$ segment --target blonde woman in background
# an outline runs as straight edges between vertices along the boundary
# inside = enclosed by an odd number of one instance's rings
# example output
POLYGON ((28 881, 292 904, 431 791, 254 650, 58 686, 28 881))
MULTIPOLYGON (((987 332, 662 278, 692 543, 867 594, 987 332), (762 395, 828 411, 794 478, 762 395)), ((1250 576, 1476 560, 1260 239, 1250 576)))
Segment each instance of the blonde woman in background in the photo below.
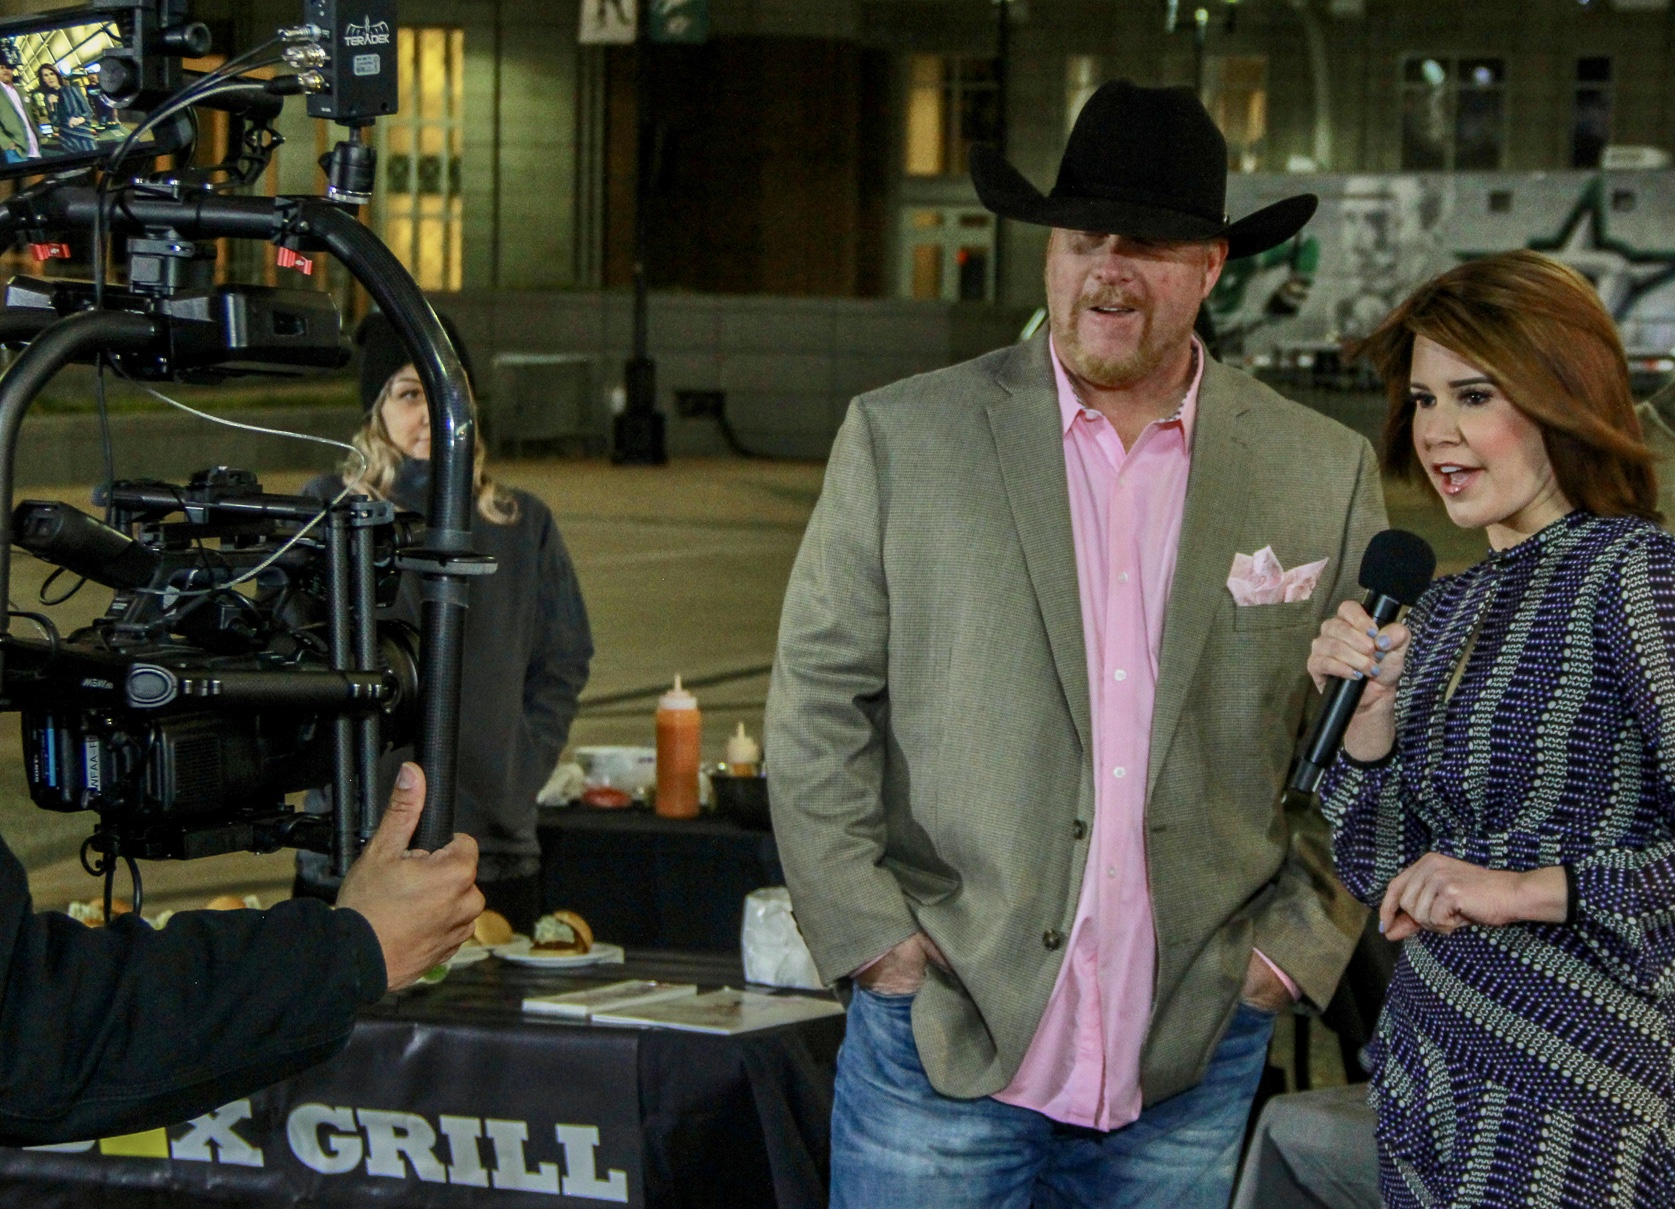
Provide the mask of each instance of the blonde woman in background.
MULTIPOLYGON (((476 446, 471 548, 496 559, 496 573, 472 582, 465 624, 455 816, 457 829, 475 837, 481 850, 478 883, 490 908, 501 912, 520 932, 529 932, 540 912, 539 849, 536 837, 536 797, 565 745, 593 652, 586 609, 568 552, 547 505, 526 492, 497 485, 485 474, 482 444, 476 446)), ((429 405, 423 386, 392 326, 381 314, 372 314, 360 326, 360 392, 367 419, 352 441, 366 461, 365 469, 350 487, 420 514, 428 512, 431 463, 429 405)), ((324 855, 299 852, 295 894, 331 899, 337 891, 324 855)), ((408 573, 390 615, 418 625, 420 609, 419 582, 408 573)), ((335 497, 346 484, 341 474, 315 479, 303 491, 324 501, 335 497)), ((470 359, 454 325, 442 318, 470 378, 470 359)), ((392 781, 405 750, 385 756, 384 779, 392 781)), ((318 791, 310 794, 310 807, 324 810, 327 799, 318 791)))

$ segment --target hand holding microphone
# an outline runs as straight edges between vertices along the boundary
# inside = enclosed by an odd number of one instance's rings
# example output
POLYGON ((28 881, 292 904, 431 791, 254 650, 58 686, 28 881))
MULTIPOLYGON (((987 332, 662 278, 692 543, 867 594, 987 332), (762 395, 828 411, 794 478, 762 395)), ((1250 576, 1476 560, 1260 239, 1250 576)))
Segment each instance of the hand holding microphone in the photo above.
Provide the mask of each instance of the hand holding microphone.
POLYGON ((1376 760, 1388 751, 1394 740, 1393 707, 1397 684, 1401 676, 1410 635, 1407 627, 1398 621, 1379 627, 1361 601, 1345 600, 1335 616, 1326 621, 1312 644, 1308 668, 1318 690, 1325 694, 1330 684, 1365 682, 1344 736, 1344 746, 1352 757, 1364 760, 1376 760))
POLYGON ((1429 584, 1435 569, 1435 555, 1424 539, 1402 530, 1387 530, 1372 538, 1360 566, 1360 585, 1368 591, 1364 602, 1345 601, 1336 616, 1327 620, 1312 645, 1307 668, 1325 697, 1288 787, 1297 792, 1311 793, 1342 745, 1352 757, 1365 760, 1380 758, 1390 750, 1395 740, 1393 709, 1395 688, 1402 671, 1408 639, 1408 629, 1394 621, 1402 606, 1412 604, 1429 584))

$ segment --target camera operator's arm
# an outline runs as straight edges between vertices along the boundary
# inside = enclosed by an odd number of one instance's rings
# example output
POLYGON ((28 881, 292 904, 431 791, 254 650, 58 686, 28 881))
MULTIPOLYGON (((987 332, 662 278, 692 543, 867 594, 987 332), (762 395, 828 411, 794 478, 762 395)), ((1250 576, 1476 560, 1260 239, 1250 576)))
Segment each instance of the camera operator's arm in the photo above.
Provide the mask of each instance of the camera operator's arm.
POLYGON ((540 774, 543 782, 557 761, 578 709, 580 695, 586 685, 593 648, 588 616, 574 568, 559 530, 543 505, 536 562, 536 633, 525 675, 524 717, 540 763, 540 774))
POLYGON ((159 932, 129 914, 100 929, 89 929, 60 913, 33 913, 23 868, 0 842, 0 1143, 33 1144, 107 1136, 180 1122, 305 1069, 333 1055, 346 1043, 357 1009, 413 978, 457 947, 482 904, 475 886, 475 848, 467 838, 429 855, 404 852, 422 807, 424 783, 416 768, 408 786, 397 790, 378 833, 350 874, 357 910, 334 910, 315 900, 288 900, 267 911, 182 912, 159 932))

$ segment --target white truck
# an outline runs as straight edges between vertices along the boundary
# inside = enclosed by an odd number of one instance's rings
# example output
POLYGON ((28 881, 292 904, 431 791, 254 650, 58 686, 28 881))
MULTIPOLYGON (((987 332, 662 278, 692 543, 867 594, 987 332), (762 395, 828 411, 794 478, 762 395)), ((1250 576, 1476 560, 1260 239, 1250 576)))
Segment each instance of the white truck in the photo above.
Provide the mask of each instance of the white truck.
POLYGON ((1235 174, 1229 178, 1228 211, 1236 216, 1302 191, 1316 192, 1322 200, 1317 215, 1299 236, 1266 254, 1230 263, 1208 303, 1224 360, 1268 375, 1302 378, 1321 386, 1361 388, 1372 385, 1365 369, 1348 363, 1344 353, 1423 280, 1469 257, 1518 247, 1541 251, 1570 264, 1590 279, 1615 318, 1639 389, 1646 392, 1675 370, 1675 170, 1361 174, 1235 174))

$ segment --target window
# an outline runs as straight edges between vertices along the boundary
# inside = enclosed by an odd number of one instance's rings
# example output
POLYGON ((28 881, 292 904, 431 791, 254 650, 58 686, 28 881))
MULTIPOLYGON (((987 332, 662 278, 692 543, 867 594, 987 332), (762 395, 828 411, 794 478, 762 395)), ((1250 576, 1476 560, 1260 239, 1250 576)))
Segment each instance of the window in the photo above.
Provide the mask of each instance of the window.
POLYGON ((1610 139, 1613 102, 1612 87, 1612 60, 1608 57, 1585 57, 1577 60, 1573 96, 1570 164, 1575 168, 1598 168, 1605 148, 1610 139))
POLYGON ((461 289, 462 241, 461 161, 463 138, 463 30, 441 26, 398 29, 399 112, 378 122, 383 181, 377 195, 382 236, 424 290, 461 289))
POLYGON ((1260 170, 1262 145, 1266 134, 1267 74, 1267 56, 1244 56, 1211 56, 1206 63, 1204 104, 1221 130, 1227 143, 1229 171, 1254 172, 1260 170))
POLYGON ((1505 64, 1501 58, 1461 58, 1416 56, 1405 59, 1402 66, 1402 115, 1401 164, 1402 170, 1493 170, 1502 167, 1506 131, 1505 64))
POLYGON ((1098 57, 1086 55, 1075 55, 1067 57, 1066 66, 1065 99, 1066 105, 1064 132, 1067 139, 1084 105, 1101 84, 1101 67, 1098 57))
POLYGON ((910 207, 903 212, 901 295, 915 300, 968 301, 989 301, 993 296, 994 221, 990 214, 983 210, 953 207, 910 207))
POLYGON ((996 141, 999 132, 998 83, 995 62, 991 59, 914 55, 909 57, 904 171, 910 176, 960 176, 966 173, 969 148, 975 143, 996 141))

